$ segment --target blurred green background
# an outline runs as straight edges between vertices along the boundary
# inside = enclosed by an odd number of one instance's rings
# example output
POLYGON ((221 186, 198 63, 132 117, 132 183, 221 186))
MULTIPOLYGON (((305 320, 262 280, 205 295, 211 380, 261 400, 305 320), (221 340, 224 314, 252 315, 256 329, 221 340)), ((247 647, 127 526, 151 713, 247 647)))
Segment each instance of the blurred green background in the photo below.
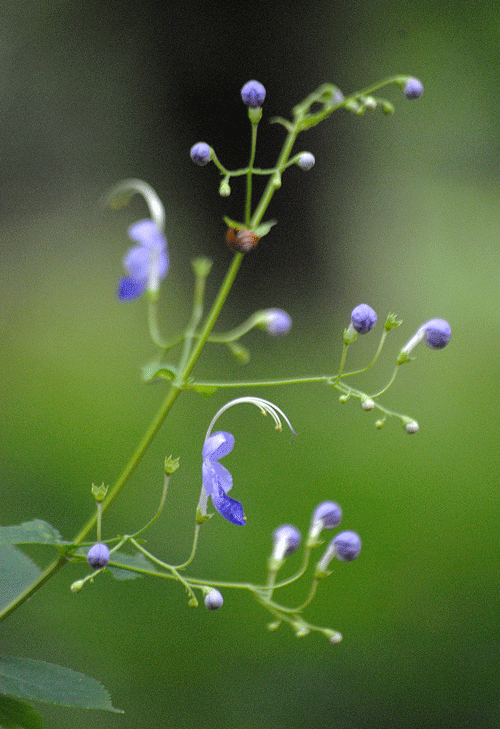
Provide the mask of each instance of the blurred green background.
MULTIPOLYGON (((201 376, 256 378, 334 372, 340 352, 342 330, 354 305, 366 300, 380 315, 395 311, 405 324, 393 333, 378 366, 359 386, 377 388, 385 383, 397 351, 421 323, 435 316, 451 321, 453 341, 442 353, 420 347, 385 399, 387 405, 416 417, 422 429, 411 438, 392 420, 379 432, 355 402, 341 406, 334 392, 323 386, 258 391, 285 409, 300 436, 292 442, 247 407, 227 415, 220 425, 236 435, 237 447, 227 461, 249 520, 244 530, 215 519, 204 530, 193 573, 224 579, 262 580, 273 528, 290 521, 306 532, 312 509, 322 499, 338 500, 344 510, 343 527, 360 532, 364 549, 358 562, 337 565, 305 617, 342 631, 345 640, 334 647, 315 634, 299 640, 284 625, 276 634, 266 631, 267 615, 245 595, 228 592, 221 611, 189 610, 181 588, 144 580, 114 582, 108 575, 74 596, 68 585, 86 570, 68 567, 2 625, 2 652, 54 661, 101 679, 124 716, 40 707, 48 727, 140 728, 187 727, 360 729, 485 728, 500 726, 499 664, 498 429, 500 162, 499 70, 500 18, 497 2, 325 2, 232 3, 3 0, 0 6, 0 359, 2 524, 43 517, 69 538, 91 512, 90 483, 113 482, 164 395, 162 384, 146 387, 139 382, 139 368, 154 353, 145 332, 145 307, 114 300, 129 224, 146 213, 139 199, 120 213, 102 212, 99 197, 122 177, 141 177, 153 185, 166 205, 171 266, 162 303, 165 331, 175 332, 188 315, 192 285, 189 259, 202 254, 215 260, 208 293, 214 293, 230 258, 223 241, 222 216, 241 217, 241 190, 220 199, 216 169, 194 167, 187 154, 194 141, 207 140, 230 168, 246 164, 249 125, 238 94, 243 82, 257 77, 266 87, 265 119, 282 114, 326 80, 348 93, 396 72, 421 77, 426 90, 422 101, 407 102, 395 86, 386 95, 397 104, 393 118, 376 112, 357 119, 343 111, 299 139, 297 148, 314 152, 317 166, 307 174, 291 168, 269 211, 280 223, 245 261, 219 327, 232 327, 259 307, 280 306, 291 314, 295 324, 288 338, 276 341, 254 331, 246 340, 253 358, 243 371, 224 350, 210 349, 195 371, 201 376)), ((150 545, 174 563, 186 556, 200 483, 200 450, 207 425, 228 394, 205 400, 188 392, 178 403, 140 468, 104 522, 105 535, 135 530, 152 514, 158 497, 164 455, 180 455, 183 464, 172 485, 165 517, 152 529, 150 545)), ((282 129, 262 123, 258 164, 272 165, 283 139, 282 129)), ((374 336, 358 341, 351 364, 367 362, 376 344, 374 336)))

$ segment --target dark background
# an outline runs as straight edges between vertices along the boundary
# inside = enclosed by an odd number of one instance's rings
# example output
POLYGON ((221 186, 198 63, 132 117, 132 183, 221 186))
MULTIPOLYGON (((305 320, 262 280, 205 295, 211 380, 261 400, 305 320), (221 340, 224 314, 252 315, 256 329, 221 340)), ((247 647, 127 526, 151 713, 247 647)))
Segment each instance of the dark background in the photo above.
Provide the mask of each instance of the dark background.
MULTIPOLYGON (((384 402, 418 419, 421 431, 411 438, 392 420, 380 432, 354 402, 341 407, 334 393, 322 386, 258 391, 286 410, 300 436, 292 443, 250 410, 234 410, 222 423, 238 440, 228 461, 250 522, 243 531, 214 519, 203 535, 193 574, 225 579, 262 581, 273 528, 290 521, 306 532, 312 508, 328 497, 344 506, 344 527, 361 533, 364 549, 357 563, 339 564, 305 617, 342 631, 345 641, 333 647, 315 634, 299 640, 285 627, 268 634, 266 614, 245 595, 229 592, 222 611, 189 610, 182 589, 150 581, 116 582, 105 576, 75 596, 68 585, 86 570, 66 569, 3 625, 2 652, 54 661, 96 677, 108 687, 123 716, 40 707, 49 727, 186 727, 362 729, 489 728, 499 725, 498 664, 498 472, 499 250, 500 212, 498 83, 500 19, 497 3, 387 2, 252 3, 243 8, 227 3, 38 2, 4 1, 0 7, 0 380, 1 416, 0 471, 4 525, 43 517, 70 538, 91 511, 90 483, 113 482, 163 397, 162 385, 145 388, 138 379, 139 367, 152 356, 141 302, 123 304, 113 298, 130 224, 146 213, 139 198, 118 214, 101 210, 100 197, 121 178, 140 177, 153 185, 165 204, 171 265, 162 303, 164 331, 176 333, 190 314, 191 258, 203 254, 215 260, 207 294, 214 294, 229 260, 221 216, 241 217, 242 192, 235 183, 230 198, 219 198, 217 170, 192 165, 188 148, 198 140, 208 141, 228 168, 246 164, 250 131, 238 90, 252 77, 267 87, 257 164, 272 165, 284 137, 280 127, 265 122, 274 115, 288 116, 290 108, 326 80, 348 93, 397 72, 417 75, 426 86, 423 100, 408 102, 395 86, 384 92, 397 107, 393 118, 374 112, 359 118, 340 111, 296 143, 316 156, 316 166, 308 173, 290 169, 267 214, 280 222, 245 261, 219 326, 232 327, 259 307, 278 306, 290 312, 295 325, 287 338, 276 342, 255 331, 246 340, 253 358, 242 372, 225 351, 212 349, 195 370, 200 377, 247 379, 335 372, 350 309, 365 300, 384 318, 392 310, 405 321, 392 335, 378 366, 358 385, 376 389, 387 382, 396 353, 421 323, 435 316, 450 320, 454 339, 443 353, 418 348, 416 362, 405 367, 384 402)), ((199 454, 208 422, 229 396, 217 393, 210 401, 186 393, 104 525, 105 535, 136 530, 155 510, 164 455, 181 455, 182 468, 173 481, 165 517, 152 529, 150 546, 173 563, 187 555, 199 485, 199 454)), ((368 362, 376 337, 357 342, 351 365, 368 362)))

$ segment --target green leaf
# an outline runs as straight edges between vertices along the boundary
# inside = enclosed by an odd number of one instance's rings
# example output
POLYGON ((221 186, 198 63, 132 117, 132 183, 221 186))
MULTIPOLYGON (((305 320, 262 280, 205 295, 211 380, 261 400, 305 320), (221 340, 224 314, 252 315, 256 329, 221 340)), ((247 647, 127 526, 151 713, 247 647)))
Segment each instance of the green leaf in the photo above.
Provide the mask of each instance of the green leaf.
POLYGON ((264 222, 257 226, 254 230, 255 234, 260 238, 261 238, 268 234, 272 227, 277 224, 277 220, 272 220, 270 221, 264 222))
POLYGON ((44 702, 59 705, 90 709, 98 709, 120 713, 124 712, 113 707, 107 690, 96 680, 83 674, 64 667, 33 659, 10 656, 0 656, 0 691, 13 697, 44 702))
POLYGON ((197 392, 207 398, 211 396, 219 389, 215 386, 208 385, 204 385, 190 384, 188 388, 197 392))
POLYGON ((42 729, 42 720, 40 716, 32 707, 25 703, 10 697, 0 695, 0 727, 7 729, 42 729))
POLYGON ((0 610, 5 607, 39 576, 40 571, 36 565, 26 555, 13 545, 9 544, 4 544, 0 546, 0 610))
POLYGON ((242 230, 246 228, 245 224, 231 219, 226 216, 223 217, 224 221, 228 226, 228 227, 237 229, 238 230, 242 230))
POLYGON ((158 370, 152 374, 148 381, 152 381, 158 378, 164 379, 168 381, 173 381, 177 376, 175 371, 166 367, 163 367, 158 370))
POLYGON ((71 542, 63 541, 59 532, 53 526, 42 520, 37 519, 32 521, 23 523, 19 525, 4 527, 0 527, 0 544, 23 544, 32 543, 43 544, 64 545, 71 544, 71 542))

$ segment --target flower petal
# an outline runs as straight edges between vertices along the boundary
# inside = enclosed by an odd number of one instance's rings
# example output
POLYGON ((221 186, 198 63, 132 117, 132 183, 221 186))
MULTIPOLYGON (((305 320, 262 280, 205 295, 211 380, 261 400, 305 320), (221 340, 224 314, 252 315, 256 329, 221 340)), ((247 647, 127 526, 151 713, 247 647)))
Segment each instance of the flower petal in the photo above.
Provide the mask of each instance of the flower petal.
POLYGON ((153 221, 148 219, 139 221, 128 228, 128 233, 129 237, 146 248, 153 249, 160 251, 166 249, 166 238, 159 230, 153 221))
POLYGON ((123 266, 130 276, 135 279, 147 281, 151 263, 151 251, 146 248, 146 247, 138 245, 129 249, 123 259, 123 266))
POLYGON ((202 475, 203 485, 207 494, 211 495, 220 488, 225 494, 232 488, 233 482, 231 473, 223 466, 217 462, 213 462, 205 458, 202 465, 202 475))
POLYGON ((234 446, 235 440, 231 433, 221 431, 217 431, 208 437, 205 441, 202 451, 202 457, 211 461, 218 461, 218 460, 231 452, 234 446))
POLYGON ((121 300, 132 300, 138 298, 143 294, 146 286, 145 282, 137 280, 133 278, 122 278, 118 285, 117 297, 121 300))
POLYGON ((221 488, 217 486, 211 494, 212 501, 215 508, 226 520, 236 525, 241 526, 246 524, 246 519, 244 515, 243 508, 241 503, 227 496, 221 488))

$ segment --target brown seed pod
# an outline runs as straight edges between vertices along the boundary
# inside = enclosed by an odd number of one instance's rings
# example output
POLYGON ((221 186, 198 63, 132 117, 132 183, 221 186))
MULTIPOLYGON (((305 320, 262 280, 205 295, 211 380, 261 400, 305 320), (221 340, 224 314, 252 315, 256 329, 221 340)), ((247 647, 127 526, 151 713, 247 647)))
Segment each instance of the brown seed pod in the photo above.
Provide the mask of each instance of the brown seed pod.
POLYGON ((238 251, 243 253, 247 253, 255 248, 260 239, 253 230, 245 230, 229 227, 226 234, 226 241, 229 247, 234 251, 238 251))

